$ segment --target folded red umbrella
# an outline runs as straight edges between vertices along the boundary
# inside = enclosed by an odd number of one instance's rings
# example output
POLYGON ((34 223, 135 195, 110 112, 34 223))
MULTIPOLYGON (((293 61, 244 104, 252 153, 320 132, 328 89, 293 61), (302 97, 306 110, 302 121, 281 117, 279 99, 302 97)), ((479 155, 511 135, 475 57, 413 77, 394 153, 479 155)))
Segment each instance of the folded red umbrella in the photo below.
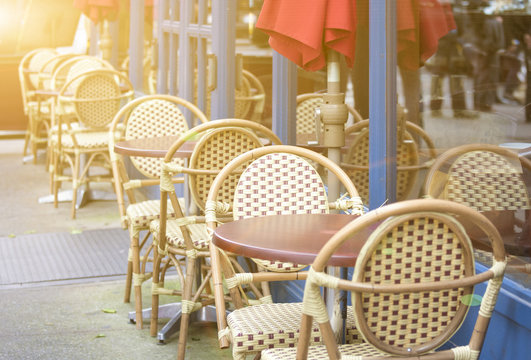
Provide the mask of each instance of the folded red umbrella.
POLYGON ((356 12, 355 0, 265 0, 257 22, 256 27, 270 35, 269 43, 272 48, 299 66, 307 70, 314 71, 323 68, 326 64, 326 49, 332 49, 344 55, 348 65, 352 66, 354 60, 355 46, 356 12))
POLYGON ((104 19, 115 20, 118 14, 120 1, 118 0, 73 0, 73 6, 79 9, 88 17, 95 23, 97 23, 104 19))
POLYGON ((402 67, 412 70, 418 69, 424 62, 436 52, 438 44, 438 40, 450 31, 456 28, 450 4, 445 2, 441 4, 440 0, 397 0, 397 58, 398 64, 402 67))

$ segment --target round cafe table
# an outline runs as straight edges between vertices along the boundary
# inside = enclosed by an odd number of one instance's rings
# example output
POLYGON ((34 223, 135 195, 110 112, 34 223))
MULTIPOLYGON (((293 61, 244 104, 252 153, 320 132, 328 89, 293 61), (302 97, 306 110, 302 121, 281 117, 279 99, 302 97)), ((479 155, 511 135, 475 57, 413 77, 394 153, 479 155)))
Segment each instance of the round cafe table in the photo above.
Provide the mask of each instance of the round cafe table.
MULTIPOLYGON (((311 264, 321 249, 334 234, 348 223, 356 219, 359 215, 335 214, 294 214, 292 215, 277 215, 249 218, 222 224, 215 229, 212 240, 213 244, 226 251, 239 255, 267 260, 273 260, 303 264, 311 264)), ((356 234, 339 248, 331 258, 328 264, 332 266, 347 267, 353 267, 363 245, 377 225, 373 225, 356 234)))

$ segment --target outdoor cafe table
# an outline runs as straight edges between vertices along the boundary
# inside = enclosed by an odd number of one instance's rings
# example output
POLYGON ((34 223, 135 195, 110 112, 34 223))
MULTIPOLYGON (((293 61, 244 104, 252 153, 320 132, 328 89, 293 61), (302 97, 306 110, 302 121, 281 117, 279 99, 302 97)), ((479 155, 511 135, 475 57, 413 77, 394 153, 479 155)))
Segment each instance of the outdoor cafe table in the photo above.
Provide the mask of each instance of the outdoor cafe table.
MULTIPOLYGON (((248 218, 226 223, 217 227, 213 234, 212 243, 219 248, 237 255, 265 260, 291 262, 299 264, 312 264, 321 249, 337 231, 358 217, 358 215, 338 214, 292 214, 288 215, 276 215, 248 218)), ((348 240, 332 255, 327 264, 332 267, 327 271, 332 274, 338 274, 336 267, 346 268, 354 266, 361 249, 378 224, 366 228, 355 234, 348 240)), ((344 329, 340 319, 333 310, 336 305, 343 307, 347 305, 340 300, 341 292, 333 291, 329 292, 325 290, 324 297, 333 323, 337 330, 344 329)))
MULTIPOLYGON (((289 215, 275 215, 242 219, 222 224, 215 229, 212 240, 213 244, 226 251, 239 255, 267 260, 272 260, 305 264, 311 264, 321 249, 334 234, 348 223, 354 220, 359 215, 337 214, 291 214, 289 215)), ((355 234, 352 238, 345 242, 331 257, 328 264, 332 266, 350 267, 354 265, 362 247, 374 229, 376 225, 355 234)))

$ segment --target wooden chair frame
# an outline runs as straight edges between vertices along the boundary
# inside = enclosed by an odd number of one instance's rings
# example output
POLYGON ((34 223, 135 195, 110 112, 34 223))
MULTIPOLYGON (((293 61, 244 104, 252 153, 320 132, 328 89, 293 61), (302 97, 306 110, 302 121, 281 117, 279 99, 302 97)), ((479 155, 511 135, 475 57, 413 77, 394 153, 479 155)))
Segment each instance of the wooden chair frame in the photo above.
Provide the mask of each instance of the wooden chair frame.
MULTIPOLYGON (((340 167, 325 157, 313 151, 293 146, 281 145, 279 146, 271 146, 250 151, 235 158, 220 172, 214 181, 209 192, 205 214, 208 226, 213 232, 217 225, 216 212, 219 212, 219 208, 227 208, 229 204, 221 205, 217 198, 218 191, 227 177, 243 165, 268 154, 274 154, 278 153, 294 155, 316 163, 331 171, 345 187, 346 191, 351 200, 343 204, 339 201, 335 203, 328 203, 329 208, 349 208, 361 213, 363 208, 355 186, 340 167)), ((225 311, 225 299, 223 293, 223 287, 222 272, 226 279, 235 279, 235 273, 230 263, 226 261, 226 257, 221 250, 211 244, 210 250, 216 301, 216 307, 218 326, 220 333, 220 347, 224 348, 229 346, 230 341, 226 333, 227 323, 225 311)), ((239 284, 266 283, 270 281, 304 279, 306 275, 304 272, 287 272, 275 273, 263 272, 252 273, 252 278, 246 279, 244 283, 239 284)), ((237 287, 230 286, 229 290, 233 304, 238 309, 244 307, 244 302, 237 287)), ((263 297, 267 297, 271 294, 264 293, 263 297)))
MULTIPOLYGON (((204 208, 204 200, 194 189, 194 177, 209 176, 216 176, 220 171, 217 167, 224 164, 213 164, 215 168, 206 169, 197 167, 202 162, 195 162, 196 153, 211 149, 207 140, 211 137, 215 138, 219 132, 224 130, 241 134, 238 142, 243 143, 244 136, 258 147, 263 145, 256 134, 263 136, 270 142, 277 144, 281 143, 280 139, 269 129, 255 122, 239 119, 222 119, 199 125, 186 132, 171 146, 166 155, 162 166, 160 208, 161 219, 158 225, 157 243, 154 250, 154 264, 152 302, 151 335, 155 337, 157 330, 159 295, 182 295, 182 310, 178 352, 178 359, 184 359, 188 329, 191 313, 203 307, 214 303, 210 287, 211 271, 204 260, 210 256, 208 248, 210 240, 204 217, 191 216, 185 217, 170 180, 176 173, 189 175, 193 197, 199 207, 204 208), (187 140, 200 138, 195 148, 188 167, 176 166, 171 163, 174 154, 187 140), (173 265, 179 273, 181 284, 181 291, 171 290, 163 288, 165 274, 168 268, 173 265), (176 220, 171 220, 177 227, 172 235, 168 229, 168 222, 166 216, 169 198, 172 207, 176 212, 176 220), (167 235, 182 237, 184 246, 178 246, 167 242, 167 235), (183 256, 186 260, 186 269, 184 275, 181 270, 181 263, 178 258, 183 256), (197 266, 200 266, 202 277, 201 282, 197 278, 197 266), (194 292, 194 285, 200 282, 194 292), (168 260, 163 263, 164 257, 168 260)), ((236 144, 225 142, 226 154, 239 149, 236 144)))
MULTIPOLYGON (((142 328, 143 324, 142 313, 142 283, 146 281, 151 277, 151 273, 146 273, 146 264, 154 259, 150 257, 153 245, 148 243, 150 221, 159 218, 160 202, 156 200, 148 200, 140 201, 138 196, 142 189, 160 184, 161 166, 164 160, 159 158, 129 157, 133 166, 143 175, 133 179, 128 173, 123 156, 114 152, 114 146, 117 141, 164 135, 181 135, 188 130, 188 122, 182 113, 183 108, 188 110, 202 123, 207 123, 208 119, 195 105, 183 99, 169 95, 148 95, 133 100, 120 109, 114 118, 110 126, 109 137, 109 150, 119 210, 123 227, 129 230, 130 240, 124 301, 129 303, 132 285, 134 282, 136 321, 137 328, 142 328), (141 121, 147 117, 155 116, 152 121, 141 121), (140 242, 140 234, 143 230, 147 232, 140 242)), ((172 178, 172 183, 184 183, 184 176, 172 178)), ((167 216, 175 217, 173 212, 167 216)))
MULTIPOLYGON (((489 322, 502 281, 506 262, 505 253, 499 232, 487 218, 473 209, 450 201, 430 199, 419 199, 395 203, 372 211, 356 219, 337 232, 322 249, 312 265, 306 284, 304 296, 304 314, 301 321, 301 334, 296 352, 296 359, 306 359, 312 353, 309 346, 310 325, 313 319, 318 321, 325 343, 326 351, 321 347, 320 355, 326 354, 330 359, 341 359, 340 350, 348 345, 338 346, 319 290, 322 286, 351 291, 359 330, 368 343, 359 345, 360 351, 355 359, 403 359, 454 359, 459 353, 459 359, 474 359, 479 356, 489 322), (362 294, 394 294, 428 292, 459 288, 467 289, 463 294, 471 294, 473 286, 485 281, 489 281, 468 346, 463 346, 434 353, 433 351, 449 339, 457 330, 467 312, 469 304, 460 303, 454 320, 449 322, 435 338, 424 341, 419 341, 419 345, 403 348, 387 344, 384 339, 376 338, 363 319, 373 317, 373 313, 365 313, 360 298, 362 294), (378 247, 378 242, 392 227, 405 220, 402 216, 420 216, 435 217, 447 224, 462 244, 465 270, 457 279, 451 280, 408 282, 397 284, 381 280, 363 280, 364 264, 378 247), (357 232, 376 223, 381 223, 372 238, 368 240, 359 255, 353 280, 342 280, 325 273, 328 260, 340 245, 357 232), (475 275, 471 243, 460 223, 467 221, 474 224, 488 235, 493 247, 495 261, 492 267, 483 273, 475 275), (374 355, 363 355, 371 352, 374 355)), ((276 357, 274 350, 263 359, 293 358, 294 353, 276 357)), ((356 353, 355 349, 348 354, 356 353)))

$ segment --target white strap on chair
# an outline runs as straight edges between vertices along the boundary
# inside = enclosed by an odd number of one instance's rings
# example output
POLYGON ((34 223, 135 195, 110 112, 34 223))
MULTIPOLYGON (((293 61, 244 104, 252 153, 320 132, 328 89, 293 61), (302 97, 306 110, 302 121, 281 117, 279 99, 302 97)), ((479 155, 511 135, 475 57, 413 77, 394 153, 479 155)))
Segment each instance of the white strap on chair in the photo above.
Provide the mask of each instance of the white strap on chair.
POLYGON ((484 316, 482 317, 490 318, 492 315, 501 284, 503 280, 503 274, 505 270, 506 265, 506 261, 499 262, 494 260, 493 265, 490 269, 494 272, 495 277, 489 280, 487 287, 480 306, 479 315, 484 316))
POLYGON ((231 334, 229 326, 224 329, 219 331, 218 334, 218 339, 220 339, 226 336, 227 336, 228 339, 231 339, 231 334))
POLYGON ((310 266, 304 292, 302 313, 311 316, 319 323, 326 323, 329 319, 328 313, 325 305, 321 297, 320 286, 326 286, 330 288, 337 288, 338 286, 339 279, 333 276, 328 275, 323 272, 317 272, 310 266))
POLYGON ((211 200, 207 200, 205 204, 205 221, 208 222, 218 222, 217 219, 216 214, 220 214, 221 215, 226 214, 230 211, 231 205, 228 203, 220 202, 211 200))
POLYGON ((174 174, 182 172, 183 168, 182 166, 177 164, 172 163, 168 163, 164 162, 162 166, 161 177, 160 175, 161 180, 160 189, 167 192, 175 192, 174 185, 172 181, 172 178, 174 174))

